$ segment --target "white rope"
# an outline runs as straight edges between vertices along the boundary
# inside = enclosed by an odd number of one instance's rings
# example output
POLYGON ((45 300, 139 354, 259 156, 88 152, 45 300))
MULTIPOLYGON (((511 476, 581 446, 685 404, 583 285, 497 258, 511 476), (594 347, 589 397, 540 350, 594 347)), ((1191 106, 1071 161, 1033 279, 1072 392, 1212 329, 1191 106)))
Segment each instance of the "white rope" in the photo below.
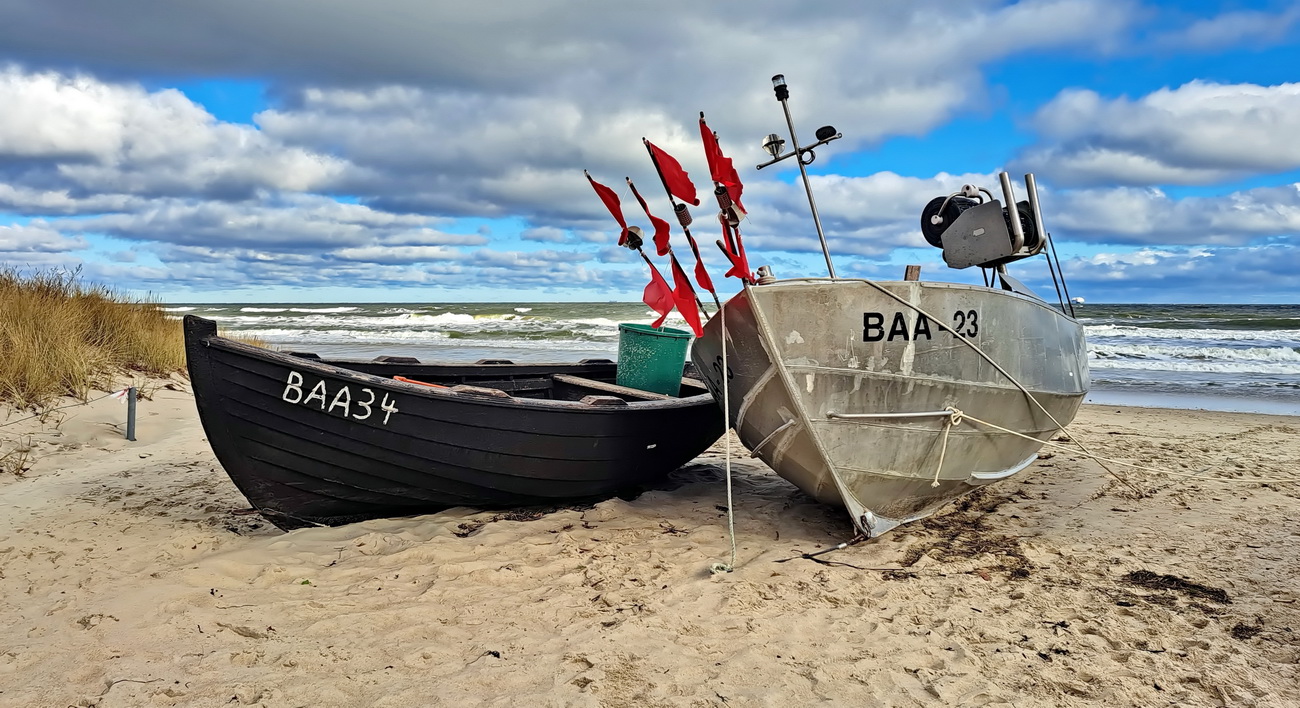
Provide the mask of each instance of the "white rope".
MULTIPOLYGON (((925 317, 943 330, 953 334, 957 340, 974 351, 1019 389, 1043 414, 1085 454, 1092 455, 1091 451, 1057 420, 1029 390, 995 360, 972 341, 958 333, 941 319, 930 314, 919 306, 908 301, 877 283, 869 279, 863 278, 861 280, 885 295, 925 317)), ((1110 468, 1098 458, 1099 463, 1106 471, 1141 497, 1146 496, 1144 492, 1110 468)))
MULTIPOLYGON (((944 432, 945 448, 948 429, 953 425, 959 424, 963 418, 985 426, 1051 447, 1074 453, 1078 453, 1100 462, 1107 462, 1135 469, 1202 481, 1245 484, 1262 483, 1300 483, 1300 478, 1228 478, 1210 477, 1178 472, 1166 469, 1147 466, 1102 456, 1085 450, 1081 452, 1074 448, 1049 441, 1044 441, 972 416, 953 407, 946 408, 954 414, 944 432)), ((938 473, 936 470, 936 483, 931 486, 937 486, 938 473)), ((939 463, 942 464, 942 449, 939 463)))
POLYGON ((949 434, 951 430, 954 426, 960 425, 964 416, 962 412, 952 407, 944 409, 950 412, 949 416, 945 418, 945 422, 944 426, 939 457, 931 487, 936 489, 939 485, 939 480, 940 474, 946 454, 946 450, 949 434))
POLYGON ((723 397, 725 462, 728 528, 730 540, 730 563, 712 563, 709 568, 710 572, 715 574, 733 571, 736 560, 736 539, 734 525, 734 513, 731 462, 732 455, 731 444, 729 406, 729 393, 727 343, 728 338, 725 317, 725 307, 719 309, 720 323, 720 332, 722 344, 722 370, 720 374, 723 397))

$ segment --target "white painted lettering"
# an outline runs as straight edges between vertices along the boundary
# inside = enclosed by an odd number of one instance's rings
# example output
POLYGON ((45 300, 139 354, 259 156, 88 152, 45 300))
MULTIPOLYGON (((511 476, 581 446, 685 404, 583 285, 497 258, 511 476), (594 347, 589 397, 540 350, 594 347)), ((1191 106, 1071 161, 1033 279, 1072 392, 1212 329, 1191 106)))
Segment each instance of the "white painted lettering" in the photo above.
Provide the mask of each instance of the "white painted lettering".
POLYGON ((371 404, 373 404, 375 400, 374 392, 368 388, 363 388, 362 392, 368 395, 368 399, 364 401, 357 401, 357 405, 365 410, 365 415, 353 415, 352 418, 359 420, 364 420, 370 417, 372 413, 371 404))
POLYGON ((385 411, 385 414, 383 422, 386 426, 388 422, 391 414, 399 412, 395 405, 395 400, 390 400, 388 393, 384 392, 383 399, 381 405, 381 410, 385 411))
POLYGON ((291 403, 297 403, 301 402, 303 395, 301 386, 303 382, 303 376, 298 372, 294 371, 290 371, 288 375, 286 385, 282 395, 282 400, 291 403), (291 392, 293 396, 291 399, 291 392))
POLYGON ((326 398, 327 390, 323 380, 316 384, 303 401, 304 406, 308 404, 315 399, 320 400, 320 409, 325 411, 326 403, 326 398))
POLYGON ((329 406, 328 412, 333 413, 336 406, 343 409, 342 416, 347 417, 350 412, 351 397, 349 388, 345 385, 337 392, 329 406))

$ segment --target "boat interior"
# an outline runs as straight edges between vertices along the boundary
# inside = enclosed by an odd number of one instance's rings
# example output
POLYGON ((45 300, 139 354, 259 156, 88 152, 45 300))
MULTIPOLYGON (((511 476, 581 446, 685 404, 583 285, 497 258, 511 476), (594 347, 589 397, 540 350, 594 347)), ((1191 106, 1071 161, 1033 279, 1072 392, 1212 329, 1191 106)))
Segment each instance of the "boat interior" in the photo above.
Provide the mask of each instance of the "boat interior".
MULTIPOLYGON (((323 362, 347 369, 419 385, 502 398, 518 398, 581 402, 596 405, 619 405, 633 402, 670 400, 709 394, 707 388, 695 374, 694 365, 688 362, 684 367, 681 387, 677 397, 623 386, 616 384, 616 363, 606 359, 586 359, 574 364, 517 364, 507 359, 485 359, 469 364, 443 364, 425 363, 413 357, 382 356, 371 360, 331 360, 323 362)), ((306 352, 285 352, 291 356, 318 361, 323 361, 317 354, 306 352)))

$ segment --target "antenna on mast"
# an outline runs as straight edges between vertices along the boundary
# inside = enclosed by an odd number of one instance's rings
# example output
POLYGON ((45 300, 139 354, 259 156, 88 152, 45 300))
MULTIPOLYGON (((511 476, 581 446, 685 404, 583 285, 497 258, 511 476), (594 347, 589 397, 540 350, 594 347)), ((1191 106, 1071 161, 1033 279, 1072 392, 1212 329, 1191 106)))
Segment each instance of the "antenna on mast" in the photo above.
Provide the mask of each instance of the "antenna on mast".
POLYGON ((763 148, 773 158, 767 162, 757 165, 757 169, 762 169, 793 156, 797 161, 809 203, 815 227, 831 278, 837 278, 831 258, 806 170, 806 166, 815 160, 813 149, 843 136, 831 126, 823 126, 816 131, 817 142, 806 147, 800 147, 788 105, 789 89, 782 74, 776 74, 772 79, 775 94, 783 109, 787 123, 793 147, 792 151, 781 155, 785 142, 778 134, 770 134, 764 139, 763 148))

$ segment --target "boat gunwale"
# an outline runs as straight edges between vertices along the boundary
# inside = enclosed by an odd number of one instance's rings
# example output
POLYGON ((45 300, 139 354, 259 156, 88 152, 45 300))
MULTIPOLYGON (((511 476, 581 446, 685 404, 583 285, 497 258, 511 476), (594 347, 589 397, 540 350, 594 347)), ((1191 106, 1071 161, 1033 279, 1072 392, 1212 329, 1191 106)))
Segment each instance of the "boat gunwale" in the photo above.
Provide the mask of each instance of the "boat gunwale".
MULTIPOLYGON (((266 349, 213 334, 194 338, 193 344, 292 368, 310 371, 318 375, 369 383, 390 391, 432 400, 479 404, 498 407, 550 410, 558 409, 605 414, 634 410, 673 409, 715 405, 713 397, 707 390, 691 396, 656 400, 625 401, 625 405, 615 406, 590 405, 577 401, 493 396, 454 391, 450 388, 439 388, 404 382, 344 367, 332 360, 312 359, 266 349)), ((481 365, 452 365, 461 366, 499 367, 503 374, 511 366, 546 367, 547 363, 518 365, 485 364, 481 365)), ((370 361, 360 363, 392 366, 396 368, 413 362, 394 362, 370 361)), ((560 362, 556 366, 581 366, 577 363, 560 362)), ((419 362, 423 366, 436 365, 426 362, 419 362)), ((547 374, 533 374, 540 377, 547 374)))
POLYGON ((809 284, 823 284, 841 282, 863 283, 869 286, 903 285, 914 284, 918 286, 951 289, 985 291, 992 294, 1010 297, 1040 306, 1072 323, 1082 326, 1078 319, 1055 307, 1038 297, 977 284, 959 283, 948 281, 922 280, 915 281, 885 280, 875 280, 863 278, 795 277, 779 279, 774 282, 752 286, 758 288, 770 288, 774 286, 793 286, 809 284))

